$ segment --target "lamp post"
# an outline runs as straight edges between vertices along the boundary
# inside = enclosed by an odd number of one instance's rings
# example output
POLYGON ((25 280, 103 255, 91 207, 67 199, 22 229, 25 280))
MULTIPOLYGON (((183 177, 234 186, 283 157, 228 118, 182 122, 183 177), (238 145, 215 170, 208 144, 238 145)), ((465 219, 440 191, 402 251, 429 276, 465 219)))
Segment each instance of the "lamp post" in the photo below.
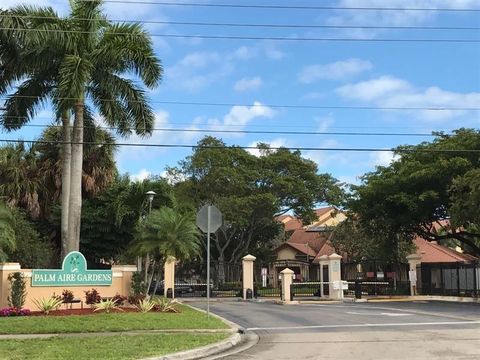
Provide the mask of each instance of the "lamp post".
MULTIPOLYGON (((149 214, 150 216, 152 208, 152 204, 154 197, 157 194, 153 191, 151 190, 146 192, 147 200, 149 204, 148 216, 149 214)), ((147 284, 148 280, 148 276, 149 258, 149 254, 147 253, 145 257, 145 263, 144 267, 145 271, 145 284, 147 284)))

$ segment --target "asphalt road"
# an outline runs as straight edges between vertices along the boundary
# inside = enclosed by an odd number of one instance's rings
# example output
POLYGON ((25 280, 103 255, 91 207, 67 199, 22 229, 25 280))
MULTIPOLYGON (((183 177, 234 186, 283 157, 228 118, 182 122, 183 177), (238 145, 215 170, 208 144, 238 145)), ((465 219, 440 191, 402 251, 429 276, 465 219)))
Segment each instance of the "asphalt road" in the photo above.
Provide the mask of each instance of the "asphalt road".
MULTIPOLYGON (((260 338, 257 345, 241 353, 223 358, 232 360, 249 359, 275 360, 282 359, 414 359, 480 359, 480 304, 433 302, 411 302, 308 304, 282 306, 271 303, 224 301, 211 303, 211 311, 238 324, 250 332, 255 332, 260 338)), ((191 304, 205 309, 204 301, 191 304)))

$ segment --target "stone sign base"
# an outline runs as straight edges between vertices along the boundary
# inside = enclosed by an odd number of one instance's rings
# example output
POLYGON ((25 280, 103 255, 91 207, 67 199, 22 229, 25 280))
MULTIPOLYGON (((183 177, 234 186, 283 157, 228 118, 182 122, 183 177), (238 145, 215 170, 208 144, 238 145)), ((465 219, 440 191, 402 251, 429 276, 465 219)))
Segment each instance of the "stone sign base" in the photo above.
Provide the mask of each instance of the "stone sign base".
MULTIPOLYGON (((47 298, 53 295, 61 295, 64 290, 67 289, 73 292, 75 298, 79 299, 85 303, 85 292, 94 288, 98 291, 101 297, 112 297, 117 294, 127 296, 130 294, 130 289, 132 274, 137 271, 137 267, 133 265, 124 265, 112 266, 112 285, 76 286, 50 286, 44 287, 32 286, 32 269, 21 269, 20 264, 16 263, 4 263, 0 265, 0 308, 8 307, 9 285, 8 277, 10 273, 20 272, 26 277, 26 289, 27 295, 24 307, 33 311, 37 310, 33 302, 34 299, 47 298)), ((79 302, 78 307, 81 307, 79 302)))

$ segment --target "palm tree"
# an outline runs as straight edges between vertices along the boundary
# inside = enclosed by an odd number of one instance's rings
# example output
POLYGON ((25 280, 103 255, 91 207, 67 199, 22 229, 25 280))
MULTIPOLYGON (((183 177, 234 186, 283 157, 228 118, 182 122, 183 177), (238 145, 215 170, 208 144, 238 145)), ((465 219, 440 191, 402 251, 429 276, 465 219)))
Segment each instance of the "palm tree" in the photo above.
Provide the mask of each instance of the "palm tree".
POLYGON ((62 121, 64 138, 62 184, 62 240, 66 252, 78 249, 80 232, 83 148, 84 134, 83 129, 87 103, 96 108, 107 124, 118 127, 119 134, 126 136, 134 130, 139 135, 150 134, 154 123, 154 114, 148 103, 144 90, 130 79, 123 78, 121 74, 132 73, 138 76, 148 88, 155 88, 161 79, 162 69, 160 63, 154 54, 150 37, 140 24, 114 24, 108 21, 102 13, 102 0, 72 0, 70 16, 61 17, 50 7, 43 8, 23 6, 4 11, 0 20, 0 58, 0 94, 4 94, 21 78, 22 82, 4 104, 6 109, 0 119, 6 129, 11 130, 19 128, 34 117, 36 111, 47 99, 51 99, 58 117, 62 121), (70 116, 73 112, 74 122, 70 140, 70 116), (63 233, 64 225, 67 233, 65 238, 63 233), (65 145, 71 142, 71 147, 65 145))
POLYGON ((15 248, 15 241, 14 220, 13 216, 10 210, 4 203, 0 203, 0 262, 3 262, 7 260, 7 255, 5 250, 10 249, 10 250, 15 248))
POLYGON ((42 216, 43 211, 42 200, 49 198, 48 188, 43 182, 40 176, 40 164, 36 155, 32 148, 26 148, 25 145, 21 144, 9 144, 0 148, 0 196, 11 206, 19 206, 25 209, 32 218, 38 218, 42 216))
MULTIPOLYGON (((137 236, 132 248, 133 252, 137 255, 153 254, 161 261, 156 261, 158 265, 157 271, 161 270, 161 264, 171 256, 178 260, 188 260, 200 253, 200 233, 192 216, 180 213, 173 209, 165 207, 159 210, 154 210, 142 221, 140 221, 137 227, 137 236)), ((153 268, 147 289, 149 289, 155 272, 155 262, 152 267, 153 268)))

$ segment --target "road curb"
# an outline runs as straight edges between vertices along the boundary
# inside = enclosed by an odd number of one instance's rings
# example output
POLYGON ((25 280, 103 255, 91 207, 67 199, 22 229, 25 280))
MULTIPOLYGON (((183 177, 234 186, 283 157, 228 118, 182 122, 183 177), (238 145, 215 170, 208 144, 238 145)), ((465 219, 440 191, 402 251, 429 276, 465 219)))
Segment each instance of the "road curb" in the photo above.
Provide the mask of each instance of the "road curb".
POLYGON ((223 352, 232 348, 238 344, 242 341, 242 336, 237 332, 229 337, 228 339, 213 344, 198 348, 186 351, 180 352, 159 356, 149 357, 141 360, 191 360, 200 359, 205 357, 210 356, 223 352))

